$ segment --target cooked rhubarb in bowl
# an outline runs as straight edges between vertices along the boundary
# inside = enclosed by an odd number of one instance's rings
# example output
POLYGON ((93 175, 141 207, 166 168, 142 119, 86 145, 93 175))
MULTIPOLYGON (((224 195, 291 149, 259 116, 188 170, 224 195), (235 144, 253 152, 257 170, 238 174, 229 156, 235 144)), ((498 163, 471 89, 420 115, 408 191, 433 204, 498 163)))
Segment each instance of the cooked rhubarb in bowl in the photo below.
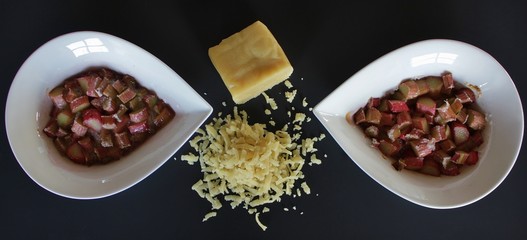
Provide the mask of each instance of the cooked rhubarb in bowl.
POLYGON ((425 207, 441 209, 461 207, 482 199, 496 188, 506 177, 514 165, 522 143, 524 123, 522 105, 514 83, 506 71, 492 56, 480 49, 468 44, 451 40, 428 40, 408 45, 387 54, 368 65, 347 80, 314 108, 314 114, 334 138, 348 156, 369 176, 391 192, 411 202, 425 207), (454 115, 460 105, 449 98, 436 102, 431 95, 416 96, 420 93, 409 91, 416 85, 411 82, 401 84, 405 79, 425 79, 431 76, 441 77, 446 71, 451 72, 459 87, 452 92, 456 94, 467 86, 476 96, 477 106, 462 105, 469 114, 476 115, 477 120, 472 119, 461 125, 453 122, 454 115), (358 121, 362 121, 360 108, 365 108, 363 121, 384 122, 385 127, 365 129, 374 124, 358 123, 366 128, 348 124, 351 117, 348 113, 357 114, 358 121), (393 127, 397 121, 398 112, 404 112, 406 103, 415 115, 400 114, 399 120, 402 125, 415 122, 416 130, 411 134, 412 128, 393 127), (395 93, 399 88, 403 92, 391 97, 393 101, 389 104, 378 102, 375 98, 395 93), (390 109, 384 112, 393 114, 393 124, 388 128, 390 115, 373 110, 368 113, 367 106, 375 106, 376 110, 386 110, 384 104, 390 109), (385 135, 383 147, 364 134, 372 136, 376 134, 385 135), (446 132, 441 130, 447 126, 452 130, 459 132, 447 137, 446 132), (419 127, 426 129, 426 121, 429 133, 434 132, 435 136, 421 134, 419 127), (405 148, 390 143, 390 137, 400 143, 406 143, 405 148), (432 110, 443 115, 434 120, 430 118, 432 110), (433 150, 446 149, 445 154, 431 155, 433 150), (472 148, 460 147, 465 143, 473 143, 480 146, 472 148), (469 154, 477 150, 477 163, 470 165, 476 158, 469 154), (440 144, 428 144, 443 138, 444 146, 440 144), (405 168, 414 170, 394 171, 394 162, 397 169, 405 168), (410 96, 411 102, 399 101, 410 96), (436 161, 423 161, 427 158, 435 158, 436 161), (392 161, 386 159, 386 155, 391 155, 392 161), (453 157, 459 163, 450 163, 453 157), (479 131, 471 128, 468 124, 475 128, 483 128, 479 131), (468 108, 479 113, 469 113, 468 108), (454 145, 444 141, 450 139, 454 145), (428 97, 433 99, 422 99, 418 97, 428 97))
POLYGON ((51 192, 66 197, 78 199, 91 199, 105 197, 125 190, 148 176, 169 159, 181 147, 212 112, 211 106, 176 73, 159 59, 134 44, 114 36, 97 32, 75 32, 58 37, 46 43, 34 52, 23 64, 12 82, 7 99, 5 116, 8 139, 12 150, 22 169, 38 184, 51 192), (101 83, 110 71, 128 84, 137 84, 129 90, 131 85, 113 86, 104 92, 101 83), (91 83, 78 74, 95 74, 101 78, 97 85, 100 89, 89 87, 91 83), (54 135, 70 134, 69 139, 54 140, 48 134, 54 135), (74 92, 62 96, 73 98, 62 102, 57 96, 70 90, 74 92), (127 152, 127 139, 131 144, 138 143, 131 152, 127 152), (68 153, 72 156, 82 164, 68 160, 68 153), (107 97, 114 94, 117 98, 114 103, 107 97), (125 134, 119 130, 120 127, 128 128, 125 134), (57 128, 53 127, 52 119, 56 120, 57 128), (152 133, 155 127, 155 134, 147 136, 143 133, 152 133), (80 85, 71 89, 67 84, 80 85), (76 81, 65 82, 74 76, 76 81), (94 151, 86 150, 91 144, 94 151), (117 121, 130 117, 130 121, 117 121), (166 106, 170 106, 173 111, 173 115, 166 106), (120 126, 123 122, 129 122, 125 126, 120 126), (120 151, 101 151, 111 149, 120 151), (65 89, 57 90, 61 85, 65 89), (69 104, 68 108, 60 104, 69 104), (150 120, 145 121, 146 114, 150 120), (61 145, 66 151, 60 150, 61 145), (157 105, 162 102, 167 105, 157 105), (76 136, 84 134, 83 138, 76 136), (158 101, 153 103, 155 97, 158 101))

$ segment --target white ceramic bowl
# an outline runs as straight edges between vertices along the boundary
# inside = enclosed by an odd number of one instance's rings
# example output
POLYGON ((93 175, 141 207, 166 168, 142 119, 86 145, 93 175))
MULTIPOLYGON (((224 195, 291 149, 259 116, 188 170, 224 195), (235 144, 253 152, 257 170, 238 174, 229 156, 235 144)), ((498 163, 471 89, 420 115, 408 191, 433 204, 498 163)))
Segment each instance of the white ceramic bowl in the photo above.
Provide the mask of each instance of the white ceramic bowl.
POLYGON ((520 98, 513 82, 507 72, 495 59, 485 52, 469 44, 451 40, 428 40, 408 45, 385 55, 367 66, 352 76, 314 108, 314 113, 342 148, 357 165, 372 178, 387 189, 408 201, 430 208, 443 209, 461 207, 479 200, 495 189, 505 178, 512 168, 518 156, 522 141, 524 128, 523 112, 520 98), (420 77, 428 75, 439 75, 445 71, 450 71, 458 82, 472 84, 480 87, 482 93, 478 100, 479 105, 486 113, 490 124, 484 132, 485 142, 480 149, 480 160, 477 165, 463 168, 461 175, 453 177, 444 176, 437 178, 406 170, 395 171, 389 160, 384 159, 378 149, 370 147, 370 142, 358 128, 347 123, 344 117, 348 111, 354 112, 366 103, 369 98, 382 96, 388 91, 394 90, 402 80, 412 77, 420 77))
POLYGON ((181 147, 212 112, 212 107, 177 74, 169 67, 150 53, 131 43, 111 35, 97 32, 75 32, 58 37, 48 42, 35 51, 22 65, 12 83, 7 99, 5 117, 7 134, 11 148, 22 168, 40 186, 58 195, 76 199, 91 199, 105 197, 127 189, 148 176, 163 164, 181 147), (105 66, 119 72, 134 76, 140 84, 156 92, 158 96, 172 106, 177 115, 172 121, 132 153, 115 162, 105 165, 87 167, 73 163, 58 153, 51 140, 41 131, 49 119, 49 114, 52 104, 47 95, 50 90, 71 76, 93 66, 105 66))

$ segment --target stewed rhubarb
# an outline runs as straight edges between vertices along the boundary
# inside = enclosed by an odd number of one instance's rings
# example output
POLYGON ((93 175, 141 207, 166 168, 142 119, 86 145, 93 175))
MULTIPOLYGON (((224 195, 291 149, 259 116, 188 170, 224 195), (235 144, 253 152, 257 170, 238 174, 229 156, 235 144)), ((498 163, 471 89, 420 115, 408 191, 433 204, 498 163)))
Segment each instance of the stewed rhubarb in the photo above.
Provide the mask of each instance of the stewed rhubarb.
POLYGON ((476 164, 479 159, 478 148, 483 142, 482 132, 487 124, 485 115, 476 104, 476 95, 471 88, 466 87, 456 82, 451 73, 446 72, 440 76, 429 76, 418 79, 411 79, 402 81, 396 90, 381 97, 371 97, 367 103, 353 114, 349 112, 346 118, 350 123, 359 126, 371 141, 373 146, 378 148, 384 156, 393 160, 393 166, 398 170, 407 169, 434 176, 447 175, 452 176, 460 174, 462 167, 476 164))
POLYGON ((85 71, 68 78, 60 85, 52 89, 48 94, 53 104, 50 114, 50 119, 43 131, 48 137, 52 138, 55 145, 59 152, 75 163, 86 165, 103 164, 117 160, 130 153, 165 126, 175 117, 176 113, 168 104, 158 97, 154 91, 147 89, 137 82, 134 77, 105 68, 98 68, 85 71))

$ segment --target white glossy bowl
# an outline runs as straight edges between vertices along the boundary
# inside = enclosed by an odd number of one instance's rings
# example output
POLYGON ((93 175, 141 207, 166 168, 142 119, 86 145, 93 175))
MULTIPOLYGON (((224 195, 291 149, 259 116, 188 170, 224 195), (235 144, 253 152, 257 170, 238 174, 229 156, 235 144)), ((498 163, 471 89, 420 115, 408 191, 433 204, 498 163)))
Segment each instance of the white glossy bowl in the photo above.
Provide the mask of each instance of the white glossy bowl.
POLYGON ((11 148, 22 168, 40 186, 58 195, 76 199, 93 199, 108 196, 127 189, 148 176, 163 164, 181 147, 212 112, 212 107, 177 74, 169 67, 150 53, 131 43, 111 35, 97 32, 75 32, 58 37, 48 42, 35 51, 22 65, 12 83, 7 99, 5 117, 7 134, 11 148), (177 115, 168 125, 128 156, 106 165, 87 167, 73 163, 60 155, 53 145, 52 140, 42 133, 43 128, 49 119, 49 113, 52 103, 46 94, 66 78, 94 66, 105 66, 119 72, 134 76, 140 84, 156 92, 158 96, 172 106, 177 115))
POLYGON ((523 112, 520 98, 513 82, 507 72, 495 59, 485 52, 469 44, 451 40, 428 40, 408 45, 385 55, 367 66, 352 76, 314 108, 314 113, 342 148, 357 165, 372 178, 387 189, 408 201, 430 208, 443 209, 461 207, 479 200, 495 189, 505 178, 512 168, 518 156, 522 141, 524 128, 523 112), (439 75, 446 70, 452 72, 455 79, 461 83, 469 83, 480 87, 482 92, 477 101, 485 112, 490 123, 485 132, 485 143, 480 149, 480 160, 477 165, 463 168, 461 175, 453 177, 444 176, 437 178, 406 170, 399 172, 394 170, 389 160, 384 159, 378 149, 370 147, 370 143, 357 126, 352 126, 345 121, 346 112, 355 112, 359 107, 363 106, 371 96, 381 97, 388 91, 395 89, 402 80, 412 77, 420 77, 428 75, 439 75))

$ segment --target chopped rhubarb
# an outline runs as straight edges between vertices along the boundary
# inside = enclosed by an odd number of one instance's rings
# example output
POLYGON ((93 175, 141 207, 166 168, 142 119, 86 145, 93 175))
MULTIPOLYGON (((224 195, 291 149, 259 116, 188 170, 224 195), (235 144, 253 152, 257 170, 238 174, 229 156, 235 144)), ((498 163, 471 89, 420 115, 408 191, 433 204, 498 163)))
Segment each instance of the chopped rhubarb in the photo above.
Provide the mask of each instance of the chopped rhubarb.
POLYGON ((176 115, 176 113, 169 107, 165 107, 154 119, 153 121, 154 125, 160 128, 168 124, 176 115))
POLYGON ((456 119, 456 114, 452 109, 449 104, 448 101, 446 101, 438 108, 437 109, 437 113, 441 120, 439 122, 440 124, 444 124, 448 122, 455 121, 456 119))
POLYGON ((409 107, 407 105, 405 101, 397 100, 388 100, 388 106, 391 112, 396 113, 407 111, 409 111, 409 107))
POLYGON ((96 131, 96 132, 100 132, 102 128, 102 123, 101 116, 100 112, 95 109, 87 109, 87 110, 83 112, 83 124, 88 127, 96 131))
POLYGON ((477 151, 471 151, 469 154, 468 158, 466 159, 465 164, 470 165, 475 165, 479 160, 479 152, 477 151))
POLYGON ((82 137, 87 133, 88 128, 82 124, 82 122, 80 118, 78 117, 76 117, 71 128, 71 131, 77 135, 77 136, 82 137))
POLYGON ((64 93, 63 95, 64 89, 64 87, 59 86, 50 91, 48 94, 51 99, 53 103, 58 109, 62 109, 67 106, 67 103, 65 99, 64 98, 64 93))
POLYGON ((427 139, 428 138, 423 138, 421 139, 408 141, 411 148, 414 152, 417 157, 425 157, 430 154, 435 150, 435 141, 427 139))
POLYGON ((465 142, 469 139, 470 134, 468 128, 463 124, 456 121, 457 122, 452 122, 450 126, 453 135, 454 143, 457 145, 459 145, 465 142))
POLYGON ((149 131, 149 129, 148 125, 146 121, 143 122, 135 123, 128 126, 128 128, 131 134, 139 133, 143 133, 149 131))
POLYGON ((115 138, 116 141, 119 148, 123 149, 127 148, 131 146, 131 143, 129 137, 129 133, 125 131, 126 132, 116 133, 114 134, 115 138))
POLYGON ((404 81, 399 85, 398 89, 401 93, 403 97, 404 100, 407 100, 417 98, 415 97, 419 96, 419 87, 417 83, 415 81, 411 80, 406 80, 408 81, 404 81))
MULTIPOLYGON (((358 125, 359 124, 366 122, 366 115, 364 109, 365 108, 359 108, 355 114, 353 114, 353 122, 358 125)), ((347 118, 347 119, 350 124, 352 123, 350 115, 348 113, 347 118)))
POLYGON ((442 150, 446 152, 451 152, 456 149, 457 146, 456 145, 451 139, 447 139, 445 140, 440 142, 439 145, 442 150))
POLYGON ((115 113, 119 108, 117 102, 118 101, 114 98, 106 97, 102 98, 102 97, 98 99, 103 99, 102 104, 102 109, 108 113, 111 114, 115 113))
POLYGON ((82 146, 78 143, 73 143, 73 144, 66 148, 66 155, 73 161, 80 164, 85 164, 86 160, 84 152, 82 146))
POLYGON ((467 126, 474 130, 480 130, 484 128, 486 124, 485 115, 478 111, 472 109, 468 109, 467 112, 468 117, 466 122, 467 126))
POLYGON ((456 120, 461 123, 464 124, 467 122, 468 118, 467 110, 466 109, 462 109, 457 113, 456 118, 456 120))
POLYGON ((392 126, 394 123, 395 119, 394 114, 391 113, 381 112, 381 116, 380 125, 383 126, 392 126))
POLYGON ((366 111, 366 122, 373 124, 379 124, 381 119, 381 115, 380 111, 375 108, 367 108, 366 111))
POLYGON ((123 92, 127 87, 122 81, 118 80, 117 80, 112 83, 113 88, 119 93, 123 92))
POLYGON ((452 162, 448 162, 446 165, 442 166, 441 170, 441 174, 448 176, 456 176, 460 174, 460 169, 458 165, 452 162))
POLYGON ((45 127, 44 127, 43 131, 47 136, 52 138, 55 137, 56 137, 57 132, 59 128, 57 122, 55 121, 49 121, 45 127))
POLYGON ((120 102, 126 103, 135 98, 136 94, 136 93, 133 89, 129 88, 127 88, 119 94, 116 96, 122 101, 120 102))
POLYGON ((417 112, 433 116, 434 114, 435 116, 436 108, 436 103, 432 98, 423 96, 418 98, 416 104, 416 108, 417 112))
POLYGON ((476 97, 474 93, 470 88, 465 87, 460 89, 456 92, 456 97, 459 98, 462 103, 469 103, 474 102, 476 101, 476 97))
POLYGON ((113 147, 113 143, 112 136, 113 135, 111 131, 106 129, 102 129, 100 133, 101 141, 100 143, 102 147, 113 147))
POLYGON ((91 105, 88 96, 84 95, 79 97, 78 97, 71 101, 70 106, 71 111, 74 113, 80 112, 81 111, 87 108, 91 105))
POLYGON ((59 127, 67 127, 71 125, 73 123, 74 117, 73 113, 71 112, 69 108, 65 108, 59 112, 56 117, 56 120, 59 127))
POLYGON ((378 137, 379 133, 379 129, 378 127, 374 125, 371 125, 367 127, 364 131, 366 135, 367 136, 371 138, 375 138, 378 137))
POLYGON ((128 129, 128 126, 130 122, 128 115, 124 115, 120 120, 121 121, 117 120, 116 125, 116 126, 113 130, 114 132, 119 133, 128 129))
POLYGON ((78 78, 77 79, 78 82, 81 87, 87 96, 94 97, 98 97, 102 96, 98 94, 96 90, 98 86, 102 80, 97 74, 93 73, 91 74, 85 75, 78 78))
POLYGON ((429 76, 431 77, 427 77, 426 80, 425 80, 429 88, 429 92, 428 94, 433 98, 435 98, 440 96, 443 88, 443 80, 441 77, 433 76, 429 76))
POLYGON ((380 104, 380 98, 374 98, 372 97, 368 100, 367 107, 372 107, 377 108, 380 104))
POLYGON ((413 128, 408 132, 406 132, 402 134, 401 138, 406 141, 412 140, 416 140, 422 138, 425 134, 426 133, 422 130, 417 128, 413 128))
POLYGON ((450 107, 455 114, 458 114, 463 108, 463 104, 459 98, 453 98, 448 101, 450 105, 450 107))
POLYGON ((423 166, 422 167, 419 171, 420 172, 428 175, 435 176, 439 177, 441 174, 441 164, 436 161, 431 159, 425 158, 423 162, 423 166))
POLYGON ((112 130, 116 128, 117 126, 115 118, 114 118, 111 116, 102 115, 101 118, 102 128, 105 129, 112 130))
POLYGON ((148 94, 144 96, 143 99, 147 104, 149 108, 150 108, 154 107, 157 103, 158 99, 156 95, 152 94, 148 94))
POLYGON ((129 114, 130 120, 131 122, 136 123, 142 122, 147 120, 148 118, 148 109, 145 107, 144 107, 140 109, 132 112, 129 114))
POLYGON ((429 131, 430 127, 428 126, 430 126, 426 118, 424 117, 413 117, 411 123, 412 121, 412 126, 416 129, 418 129, 422 131, 423 133, 428 134, 430 130, 429 131))
POLYGON ((439 142, 444 140, 448 138, 448 130, 446 125, 436 125, 432 127, 430 131, 431 138, 435 140, 433 141, 439 142))
POLYGON ((92 152, 94 147, 94 144, 91 138, 87 137, 83 137, 78 140, 77 143, 80 144, 85 151, 86 152, 92 152))
POLYGON ((403 112, 401 112, 396 115, 396 121, 400 128, 404 128, 410 126, 412 123, 412 118, 409 112, 407 111, 403 112))
POLYGON ((379 143, 378 149, 386 156, 391 157, 395 155, 399 151, 400 147, 395 142, 391 142, 384 140, 380 140, 379 143))
POLYGON ((396 124, 391 127, 391 128, 387 130, 387 135, 389 139, 393 142, 400 137, 401 133, 401 126, 398 124, 396 124))
POLYGON ((110 98, 114 98, 117 97, 117 92, 113 86, 109 84, 108 83, 102 92, 103 95, 110 98))
POLYGON ((426 80, 427 79, 418 79, 414 81, 417 83, 419 90, 419 96, 424 95, 429 93, 430 89, 426 80))
POLYGON ((443 92, 446 94, 450 94, 452 90, 455 86, 454 84, 454 80, 451 73, 447 73, 442 75, 443 85, 443 92))
POLYGON ((458 151, 455 151, 451 159, 452 162, 458 164, 464 164, 467 159, 468 159, 469 155, 469 153, 462 151, 456 150, 458 151))
POLYGON ((399 159, 399 164, 406 169, 411 170, 419 170, 423 167, 424 159, 425 158, 419 157, 404 157, 406 158, 399 159))

